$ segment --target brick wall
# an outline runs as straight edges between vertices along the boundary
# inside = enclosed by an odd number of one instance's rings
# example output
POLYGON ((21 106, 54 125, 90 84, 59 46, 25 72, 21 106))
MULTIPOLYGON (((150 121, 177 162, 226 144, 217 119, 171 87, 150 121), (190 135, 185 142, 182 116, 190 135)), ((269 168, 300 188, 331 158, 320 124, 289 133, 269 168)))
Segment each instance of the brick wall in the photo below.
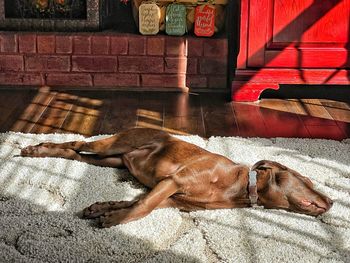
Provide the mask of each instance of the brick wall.
POLYGON ((192 89, 211 89, 226 88, 227 62, 227 39, 196 38, 192 37, 148 36, 107 33, 78 33, 72 34, 50 33, 24 33, 0 32, 0 85, 25 85, 36 86, 41 85, 75 87, 129 87, 156 88, 181 88, 188 87, 192 89))

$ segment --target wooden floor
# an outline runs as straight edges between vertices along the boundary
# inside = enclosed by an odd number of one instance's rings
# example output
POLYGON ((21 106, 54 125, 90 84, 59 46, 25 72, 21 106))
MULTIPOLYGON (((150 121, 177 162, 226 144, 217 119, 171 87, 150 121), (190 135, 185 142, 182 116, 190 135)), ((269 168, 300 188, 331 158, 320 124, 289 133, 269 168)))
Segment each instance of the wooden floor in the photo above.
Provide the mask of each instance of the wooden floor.
POLYGON ((12 131, 30 133, 79 133, 87 136, 101 134, 111 134, 130 127, 149 127, 165 130, 175 134, 197 134, 203 137, 209 137, 213 135, 228 136, 257 137, 288 137, 321 138, 341 140, 350 136, 350 103, 330 100, 306 99, 266 99, 253 103, 239 103, 227 102, 224 95, 220 93, 202 93, 196 94, 174 93, 144 92, 92 91, 54 91, 47 89, 36 90, 16 89, 2 89, 0 91, 0 132, 12 131))

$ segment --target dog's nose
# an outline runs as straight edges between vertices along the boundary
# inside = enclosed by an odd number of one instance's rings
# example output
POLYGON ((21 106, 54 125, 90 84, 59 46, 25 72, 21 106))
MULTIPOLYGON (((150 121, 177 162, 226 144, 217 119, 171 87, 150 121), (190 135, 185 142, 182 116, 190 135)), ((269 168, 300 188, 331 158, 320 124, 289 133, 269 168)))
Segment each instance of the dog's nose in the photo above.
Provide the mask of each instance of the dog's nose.
POLYGON ((327 198, 328 207, 327 211, 328 210, 332 207, 333 203, 333 200, 329 198, 327 198))
POLYGON ((323 207, 325 210, 325 212, 329 210, 332 206, 333 204, 333 200, 327 197, 324 197, 323 199, 323 203, 322 201, 323 205, 320 207, 323 207))
POLYGON ((324 213, 328 211, 332 207, 333 203, 333 201, 329 198, 325 196, 322 196, 322 197, 318 199, 313 201, 313 204, 316 205, 316 210, 318 214, 319 215, 324 213))

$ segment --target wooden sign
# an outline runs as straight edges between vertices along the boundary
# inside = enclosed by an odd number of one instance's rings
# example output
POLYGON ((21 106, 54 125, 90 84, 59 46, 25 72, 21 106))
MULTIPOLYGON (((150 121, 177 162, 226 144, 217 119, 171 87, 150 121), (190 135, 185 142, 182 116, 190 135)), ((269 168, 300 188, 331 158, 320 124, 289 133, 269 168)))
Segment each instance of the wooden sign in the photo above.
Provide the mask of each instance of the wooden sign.
POLYGON ((154 3, 144 3, 139 6, 139 30, 141 34, 146 35, 156 35, 159 31, 160 10, 158 6, 154 3))
POLYGON ((184 5, 180 4, 171 4, 167 6, 166 13, 166 33, 169 35, 173 35, 180 36, 185 34, 186 32, 186 8, 184 5))
POLYGON ((215 31, 215 7, 212 5, 200 5, 196 7, 195 12, 195 20, 194 31, 195 35, 200 36, 209 37, 213 35, 215 31))

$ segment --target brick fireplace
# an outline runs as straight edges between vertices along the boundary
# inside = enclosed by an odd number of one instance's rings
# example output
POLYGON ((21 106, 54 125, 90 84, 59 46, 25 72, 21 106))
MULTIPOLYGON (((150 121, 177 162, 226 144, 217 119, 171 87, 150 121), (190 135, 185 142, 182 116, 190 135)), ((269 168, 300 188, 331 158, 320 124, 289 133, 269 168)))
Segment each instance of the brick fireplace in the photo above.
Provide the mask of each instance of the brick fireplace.
POLYGON ((156 89, 167 90, 184 90, 223 89, 227 88, 228 56, 228 42, 226 37, 200 38, 193 36, 173 37, 161 34, 156 36, 143 36, 138 33, 128 33, 112 30, 97 32, 41 32, 7 31, 0 31, 0 86, 40 86, 45 85, 63 88, 88 88, 135 89, 152 90, 156 89))

